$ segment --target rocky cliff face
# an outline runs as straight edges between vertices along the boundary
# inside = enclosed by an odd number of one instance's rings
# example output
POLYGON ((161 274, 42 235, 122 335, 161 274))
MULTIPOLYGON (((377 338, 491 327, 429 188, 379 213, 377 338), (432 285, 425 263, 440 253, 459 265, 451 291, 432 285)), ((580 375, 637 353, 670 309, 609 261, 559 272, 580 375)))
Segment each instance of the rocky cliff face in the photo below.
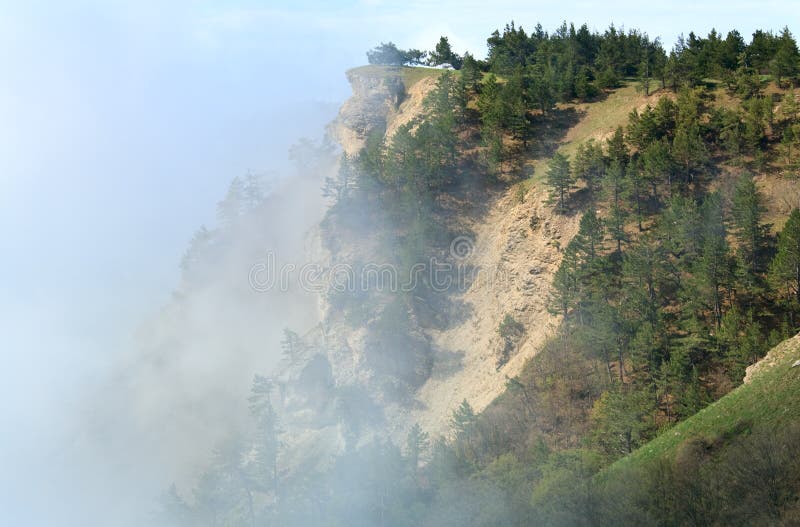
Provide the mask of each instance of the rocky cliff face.
POLYGON ((331 132, 347 154, 352 156, 362 148, 369 133, 376 129, 386 130, 388 117, 397 110, 405 95, 405 88, 398 70, 384 67, 364 67, 348 71, 346 75, 353 91, 353 96, 344 103, 340 110, 338 118, 332 125, 331 132))
POLYGON ((493 197, 487 214, 474 222, 474 247, 464 264, 478 270, 478 277, 460 297, 471 315, 460 324, 444 331, 430 333, 435 347, 444 357, 456 358, 456 364, 434 364, 434 373, 418 393, 421 409, 413 412, 413 416, 425 429, 435 433, 446 433, 453 410, 465 399, 478 411, 482 410, 504 391, 507 379, 519 374, 526 360, 535 355, 555 330, 558 320, 547 309, 550 285, 561 260, 560 248, 577 233, 579 216, 567 217, 553 214, 552 207, 545 204, 546 194, 543 189, 534 187, 525 194, 522 201, 515 188, 493 197), (520 338, 515 340, 506 362, 498 362, 505 343, 498 330, 502 321, 508 314, 524 328, 520 338))
MULTIPOLYGON (((466 214, 458 221, 475 235, 465 241, 465 252, 459 256, 461 264, 473 270, 476 279, 456 295, 468 316, 444 330, 416 327, 414 336, 429 342, 433 359, 431 374, 415 392, 411 404, 382 401, 390 434, 400 439, 411 423, 416 422, 433 435, 447 433, 451 414, 465 398, 477 410, 482 410, 505 389, 507 378, 518 374, 526 360, 537 352, 554 329, 557 321, 546 309, 550 284, 561 259, 560 247, 568 243, 577 230, 579 218, 554 214, 543 189, 535 186, 522 194, 516 186, 503 192, 485 191, 488 204, 481 215, 466 214), (521 337, 514 342, 507 361, 498 365, 498 356, 505 343, 497 329, 507 314, 525 327, 521 337)), ((421 115, 424 97, 435 85, 435 78, 427 77, 404 89, 397 73, 359 68, 348 73, 354 94, 343 106, 331 130, 347 154, 354 155, 361 149, 368 134, 376 130, 385 131, 387 142, 398 127, 421 115)), ((367 334, 363 327, 349 325, 327 306, 325 317, 329 339, 336 343, 328 355, 339 382, 370 382, 372 374, 364 359, 367 334)), ((377 246, 368 239, 338 240, 341 251, 325 265, 345 261, 367 261, 376 257, 377 246)))

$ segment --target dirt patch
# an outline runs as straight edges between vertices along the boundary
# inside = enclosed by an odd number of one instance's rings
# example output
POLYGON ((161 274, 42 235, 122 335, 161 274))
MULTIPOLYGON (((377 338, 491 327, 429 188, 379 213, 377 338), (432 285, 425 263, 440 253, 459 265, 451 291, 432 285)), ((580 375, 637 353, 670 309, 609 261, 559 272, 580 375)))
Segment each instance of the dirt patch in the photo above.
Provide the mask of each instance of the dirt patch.
POLYGON ((451 369, 448 375, 431 378, 419 391, 418 399, 423 405, 412 417, 431 433, 442 434, 447 432, 451 412, 466 398, 477 412, 482 410, 504 391, 507 378, 519 374, 526 360, 535 354, 555 331, 559 319, 548 312, 547 305, 552 277, 561 261, 559 246, 567 243, 577 231, 579 216, 564 216, 555 214, 550 206, 545 205, 546 193, 542 187, 533 187, 521 203, 514 187, 497 199, 484 219, 472 227, 475 234, 474 247, 464 265, 479 270, 473 276, 479 277, 463 294, 460 299, 472 309, 472 316, 461 324, 445 331, 431 332, 434 346, 459 354, 460 367, 451 369), (498 368, 498 351, 502 345, 498 327, 507 313, 524 326, 524 334, 506 363, 498 368), (533 229, 531 225, 532 216, 538 218, 533 229))

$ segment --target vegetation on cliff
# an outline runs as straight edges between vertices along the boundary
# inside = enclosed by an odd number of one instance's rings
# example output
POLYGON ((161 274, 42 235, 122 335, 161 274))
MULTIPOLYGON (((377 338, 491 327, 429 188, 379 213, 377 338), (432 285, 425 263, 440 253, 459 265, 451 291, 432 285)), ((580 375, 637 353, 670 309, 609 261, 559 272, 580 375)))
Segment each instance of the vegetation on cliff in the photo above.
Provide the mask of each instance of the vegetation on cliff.
MULTIPOLYGON (((450 436, 434 438, 415 425, 401 448, 379 434, 360 434, 361 418, 374 411, 373 398, 412 407, 415 390, 433 375, 434 351, 420 328, 446 328, 469 313, 453 294, 455 281, 443 289, 423 277, 412 289, 387 291, 374 284, 356 291, 332 291, 327 298, 335 316, 365 331, 365 363, 374 374, 370 390, 337 386, 335 410, 318 412, 349 430, 344 451, 326 466, 302 469, 280 466, 279 425, 272 410, 270 379, 257 377, 253 386, 254 434, 222 449, 189 500, 171 491, 164 511, 176 524, 243 525, 718 525, 791 524, 800 514, 798 467, 790 446, 799 439, 796 341, 774 366, 740 387, 746 368, 800 328, 800 212, 794 208, 779 232, 765 220, 769 212, 763 181, 797 177, 793 152, 800 147, 796 94, 800 57, 791 32, 756 32, 748 44, 737 31, 681 38, 670 53, 636 30, 595 32, 565 24, 550 34, 538 25, 530 35, 512 23, 489 36, 487 60, 456 56, 444 38, 430 56, 461 68, 438 75, 420 114, 387 137, 381 126, 366 130, 365 145, 356 155, 342 157, 339 173, 323 189, 332 202, 324 227, 332 254, 341 240, 378 237, 377 247, 404 277, 434 256, 452 259, 451 240, 466 233, 457 213, 460 203, 483 200, 493 192, 516 184, 549 188, 553 215, 581 216, 578 234, 563 243, 561 264, 554 276, 549 308, 560 323, 555 335, 515 378, 508 378, 505 393, 480 413, 465 400, 452 414, 450 436), (633 86, 649 100, 643 107, 626 108, 627 122, 606 137, 563 144, 580 104, 607 105, 616 90, 633 86)), ((370 52, 370 62, 393 66, 422 61, 423 53, 386 44, 370 52)), ((526 328, 509 315, 497 330, 504 344, 496 361, 505 364, 526 328)))

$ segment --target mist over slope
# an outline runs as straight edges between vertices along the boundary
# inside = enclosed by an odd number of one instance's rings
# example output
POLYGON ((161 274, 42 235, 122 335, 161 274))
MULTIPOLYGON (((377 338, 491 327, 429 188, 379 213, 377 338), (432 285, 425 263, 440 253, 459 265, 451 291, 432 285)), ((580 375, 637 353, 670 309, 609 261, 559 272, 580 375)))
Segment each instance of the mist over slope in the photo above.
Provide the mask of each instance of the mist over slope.
MULTIPOLYGON (((424 54, 385 43, 368 52, 372 65, 347 71, 354 93, 329 129, 345 150, 322 189, 330 204, 319 224, 316 262, 329 287, 319 290, 320 318, 313 330, 287 330, 281 343, 282 364, 250 382, 249 414, 234 437, 217 439, 212 458, 193 486, 173 486, 164 497, 163 517, 169 524, 277 522, 284 525, 553 525, 614 524, 616 479, 596 480, 602 469, 671 430, 741 383, 745 368, 798 328, 793 244, 800 236, 800 213, 792 199, 797 104, 794 93, 800 54, 790 32, 756 32, 748 44, 737 32, 681 39, 669 54, 645 33, 611 27, 602 34, 566 23, 549 34, 539 26, 530 34, 511 23, 489 36, 487 60, 455 54, 444 36, 430 54, 429 65, 456 64, 460 71, 422 67, 424 54), (779 234, 766 222, 774 217, 786 222, 779 234)), ((641 509, 644 525, 657 523, 659 506, 670 519, 693 511, 655 500, 641 509)), ((791 519, 794 493, 768 513, 791 519)), ((676 480, 676 495, 692 489, 688 481, 676 480)), ((657 472, 645 472, 642 481, 657 481, 657 472)), ((769 447, 784 449, 790 434, 769 447)), ((724 452, 714 460, 729 463, 724 452)))
POLYGON ((247 388, 255 373, 273 371, 280 363, 280 344, 284 328, 295 327, 304 331, 313 328, 319 321, 318 297, 300 286, 295 270, 308 263, 316 241, 312 231, 324 213, 324 201, 318 189, 335 168, 335 159, 329 147, 302 141, 292 151, 296 166, 293 173, 276 179, 275 175, 238 177, 219 206, 219 226, 198 229, 184 257, 182 283, 173 293, 172 300, 138 330, 135 353, 124 362, 105 391, 104 401, 91 403, 100 405, 96 433, 119 437, 124 442, 97 446, 98 450, 111 446, 109 459, 132 457, 151 467, 163 481, 192 482, 198 466, 205 462, 217 442, 239 432, 245 425, 247 388), (267 288, 266 280, 276 280, 267 288))
MULTIPOLYGON (((748 42, 738 32, 681 38, 670 52, 641 30, 610 27, 602 32, 565 23, 548 33, 540 24, 529 33, 512 22, 489 35, 486 60, 456 53, 444 36, 429 53, 383 43, 368 52, 370 65, 346 72, 353 94, 326 130, 338 144, 300 140, 289 151, 292 168, 267 174, 244 172, 220 198, 215 221, 197 230, 180 262, 181 275, 167 300, 140 326, 133 351, 109 353, 110 368, 85 393, 67 437, 41 460, 59 467, 53 512, 18 505, 11 513, 53 524, 62 510, 78 509, 69 522, 190 526, 369 526, 618 525, 680 525, 695 517, 705 524, 745 525, 796 519, 800 497, 788 450, 796 436, 793 405, 781 406, 782 393, 793 393, 796 370, 787 368, 793 340, 754 367, 768 349, 800 329, 800 209, 795 152, 800 150, 800 112, 795 90, 800 80, 800 53, 790 31, 757 31, 748 42), (773 472, 783 479, 762 514, 750 514, 734 501, 750 486, 762 488, 773 472), (752 457, 756 471, 736 471, 735 457, 753 449, 769 453, 752 457), (636 489, 627 489, 612 467, 633 462, 636 489), (705 418, 724 408, 726 425, 716 430, 705 418), (780 364, 780 392, 762 371, 780 364), (654 464, 637 463, 652 451, 668 452, 654 464), (746 372, 757 372, 755 385, 738 388, 746 372), (696 481, 681 476, 688 468, 703 476, 696 481), (695 497, 713 489, 713 504, 695 497), (771 407, 752 405, 756 392, 771 407)), ((43 471, 32 469, 23 482, 28 487, 43 471)))

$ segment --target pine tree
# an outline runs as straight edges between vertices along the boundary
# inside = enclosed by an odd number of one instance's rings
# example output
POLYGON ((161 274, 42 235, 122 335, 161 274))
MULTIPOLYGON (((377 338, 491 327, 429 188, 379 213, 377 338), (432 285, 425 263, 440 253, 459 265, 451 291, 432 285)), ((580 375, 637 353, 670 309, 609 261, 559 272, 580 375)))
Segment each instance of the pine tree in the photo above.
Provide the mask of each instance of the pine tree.
POLYGON ((628 182, 625 175, 623 166, 616 162, 612 162, 608 169, 603 182, 606 198, 609 203, 609 211, 606 223, 611 238, 616 241, 617 249, 618 254, 622 252, 622 244, 628 240, 625 230, 625 225, 628 215, 628 211, 625 203, 625 199, 628 189, 628 182))
POLYGON ((477 92, 479 83, 481 79, 481 72, 477 60, 468 52, 464 54, 462 67, 461 70, 461 77, 464 81, 468 90, 472 93, 477 92))
POLYGON ((542 113, 546 115, 550 110, 556 101, 553 73, 550 67, 543 66, 540 64, 534 64, 529 71, 531 100, 537 103, 542 113))
POLYGON ((481 142, 484 148, 483 153, 484 162, 488 172, 496 177, 502 174, 505 157, 505 147, 503 143, 503 134, 502 129, 506 121, 505 108, 501 96, 502 87, 498 82, 494 74, 490 73, 484 82, 477 103, 481 121, 481 142))
POLYGON ((578 248, 574 241, 568 244, 566 248, 561 262, 553 278, 551 293, 549 300, 548 309, 553 315, 560 315, 566 318, 572 309, 576 306, 579 299, 579 266, 580 262, 577 254, 578 248))
POLYGON ((456 69, 460 69, 461 65, 461 59, 458 55, 454 53, 449 42, 449 40, 446 36, 442 36, 436 45, 434 51, 430 53, 430 59, 431 65, 449 64, 456 69))
POLYGON ((741 154, 741 150, 743 139, 743 126, 739 112, 730 110, 723 110, 721 117, 719 138, 726 151, 730 156, 737 157, 741 154))
POLYGON ((502 96, 505 107, 504 113, 507 117, 507 127, 515 138, 522 141, 523 145, 527 147, 528 133, 527 104, 524 83, 521 69, 517 69, 502 89, 502 96))
POLYGON ((597 192, 605 172, 605 162, 602 147, 593 140, 588 141, 580 144, 577 149, 572 165, 574 178, 583 180, 589 193, 590 200, 593 202, 597 199, 597 192))
POLYGON ((503 166, 506 155, 506 150, 503 140, 502 133, 496 129, 487 129, 482 132, 482 145, 484 146, 483 157, 484 164, 489 174, 495 177, 499 177, 503 172, 503 166))
POLYGON ((387 177, 386 170, 386 153, 385 130, 379 127, 372 130, 367 135, 364 146, 358 154, 356 164, 360 170, 374 180, 392 184, 392 177, 387 177))
POLYGON ((658 196, 658 185, 664 182, 671 193, 672 188, 671 184, 674 165, 669 149, 668 143, 666 139, 652 142, 642 153, 642 163, 643 177, 651 189, 652 198, 658 196))
POLYGON ((627 129, 627 140, 640 151, 644 150, 645 148, 660 137, 664 133, 659 128, 656 118, 656 112, 648 105, 640 114, 637 109, 632 110, 629 115, 629 123, 627 129))
POLYGON ((582 66, 578 68, 574 81, 574 90, 577 97, 582 100, 587 100, 597 95, 597 89, 591 81, 588 66, 582 66))
POLYGON ((644 187, 646 180, 641 161, 628 164, 628 180, 630 183, 630 196, 633 202, 639 232, 643 232, 643 226, 645 191, 644 187))
POLYGON ((800 303, 800 209, 794 208, 791 213, 778 238, 777 252, 770 269, 770 277, 776 288, 785 289, 790 295, 794 295, 796 302, 800 303))
POLYGON ((727 241, 724 215, 721 197, 716 192, 708 195, 701 209, 702 219, 702 232, 700 253, 694 267, 695 277, 694 283, 695 287, 689 292, 690 298, 695 298, 712 311, 715 327, 719 328, 723 315, 723 289, 730 285, 731 271, 731 263, 727 241))
POLYGON ((797 166, 797 160, 795 154, 796 150, 800 144, 800 124, 789 124, 784 129, 781 143, 784 153, 786 164, 790 167, 797 166))
POLYGON ((778 39, 777 45, 777 49, 770 63, 770 70, 775 77, 779 85, 784 78, 792 78, 796 76, 800 67, 800 54, 796 43, 788 27, 784 27, 778 39))
POLYGON ((450 422, 454 434, 457 439, 462 439, 466 438, 472 434, 477 420, 477 416, 471 406, 465 398, 455 411, 454 409, 450 422))
POLYGON ((371 50, 367 52, 367 56, 369 64, 374 64, 399 66, 407 61, 406 53, 401 50, 392 42, 387 43, 383 43, 371 50))
POLYGON ((743 173, 737 182, 734 194, 732 212, 735 233, 739 246, 741 258, 751 275, 755 275, 761 271, 760 256, 763 251, 767 232, 766 227, 761 224, 763 215, 766 211, 763 201, 763 197, 757 187, 751 175, 747 173, 743 173))
POLYGON ((692 180, 694 174, 698 171, 707 163, 709 156, 704 143, 700 135, 699 127, 695 124, 684 126, 679 126, 676 131, 672 146, 672 155, 680 169, 685 180, 692 180))
POLYGON ((620 125, 615 131, 611 138, 608 139, 607 146, 608 157, 611 164, 616 163, 624 169, 627 165, 629 158, 629 152, 626 144, 623 130, 620 125))
POLYGON ((658 225, 658 234, 664 246, 676 260, 679 266, 686 271, 700 252, 703 220, 697 205, 694 200, 680 195, 674 195, 669 200, 666 207, 660 215, 658 225))
POLYGON ((210 250, 214 242, 214 233, 208 230, 205 226, 201 226, 193 235, 188 247, 181 260, 180 267, 183 273, 183 278, 187 281, 197 275, 198 269, 210 255, 210 250))
POLYGON ((548 164, 548 170, 546 175, 547 183, 550 188, 550 203, 558 203, 558 210, 563 214, 566 210, 566 199, 574 184, 569 159, 563 154, 556 152, 548 164))
POLYGON ((594 209, 589 209, 582 217, 579 225, 579 229, 572 242, 575 249, 585 263, 592 264, 596 258, 600 255, 604 248, 605 235, 603 222, 597 215, 594 209))
POLYGON ((496 131, 503 127, 506 120, 505 110, 501 97, 502 86, 497 81, 495 74, 489 74, 486 78, 482 86, 480 94, 476 103, 479 111, 482 125, 482 134, 485 130, 496 131))
POLYGON ((798 113, 800 110, 800 106, 797 100, 794 88, 791 88, 786 94, 781 104, 781 113, 784 119, 790 122, 794 122, 798 120, 798 113))
POLYGON ((744 102, 743 106, 745 110, 744 114, 743 133, 743 141, 749 152, 756 154, 761 151, 761 146, 766 138, 766 120, 764 99, 754 97, 744 102))
POLYGON ((415 423, 409 431, 406 440, 406 453, 412 472, 416 478, 419 466, 430 446, 429 434, 423 431, 419 424, 415 423))
MULTIPOLYGON (((667 283, 670 272, 674 271, 670 263, 664 246, 658 238, 645 235, 633 244, 624 256, 622 268, 623 293, 625 309, 633 313, 630 317, 635 320, 648 323, 654 331, 659 324, 659 297, 662 284, 667 283)), ((655 330, 649 339, 651 343, 657 340, 655 330)), ((648 361, 652 364, 654 358, 650 357, 648 361)))

